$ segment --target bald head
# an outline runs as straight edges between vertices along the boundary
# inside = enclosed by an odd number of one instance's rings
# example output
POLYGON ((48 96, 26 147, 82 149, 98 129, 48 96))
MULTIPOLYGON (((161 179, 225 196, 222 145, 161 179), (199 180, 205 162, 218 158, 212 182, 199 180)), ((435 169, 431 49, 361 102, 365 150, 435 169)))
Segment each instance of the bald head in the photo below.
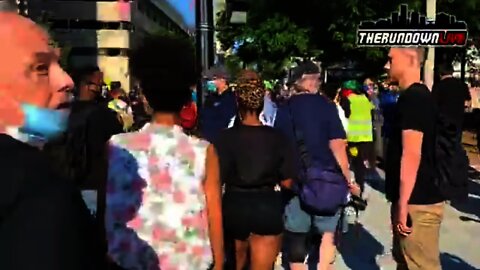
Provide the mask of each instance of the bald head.
POLYGON ((425 55, 425 48, 418 48, 391 48, 388 55, 389 59, 385 67, 389 72, 390 78, 394 81, 401 82, 399 81, 406 80, 405 77, 416 77, 420 78, 420 72, 424 61, 425 55))
POLYGON ((0 44, 0 48, 2 49, 9 46, 14 46, 27 47, 31 45, 28 41, 31 41, 33 34, 38 38, 48 42, 48 36, 44 30, 32 21, 13 12, 0 12, 0 35, 9 37, 9 40, 3 40, 0 44))
POLYGON ((54 107, 65 100, 65 91, 73 86, 71 79, 61 68, 58 63, 58 58, 54 51, 48 46, 48 36, 44 30, 32 21, 13 12, 0 12, 0 36, 5 37, 0 43, 0 58, 3 62, 0 66, 0 92, 10 97, 20 103, 26 103, 42 107, 54 107))
POLYGON ((32 59, 26 59, 32 57, 34 52, 49 52, 48 41, 48 37, 45 32, 32 21, 24 17, 12 12, 0 12, 0 36, 10 38, 4 39, 0 43, 0 58, 4 63, 8 63, 8 65, 0 65, 0 84, 9 84, 11 81, 16 79, 17 75, 12 73, 21 65, 24 65, 32 59))

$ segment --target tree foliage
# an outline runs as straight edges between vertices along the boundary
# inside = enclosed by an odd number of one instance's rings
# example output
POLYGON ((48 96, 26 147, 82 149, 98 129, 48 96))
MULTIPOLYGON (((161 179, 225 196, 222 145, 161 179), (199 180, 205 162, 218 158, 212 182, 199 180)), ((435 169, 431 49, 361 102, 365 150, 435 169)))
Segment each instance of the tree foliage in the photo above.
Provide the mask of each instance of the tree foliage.
POLYGON ((236 44, 236 55, 245 65, 255 64, 258 70, 262 73, 264 77, 276 77, 282 72, 284 66, 292 56, 303 56, 308 53, 309 43, 309 34, 307 29, 301 28, 291 21, 288 17, 276 14, 255 26, 242 26, 238 27, 226 26, 233 32, 227 31, 223 31, 218 36, 224 49, 232 48, 236 44))
MULTIPOLYGON (((267 25, 273 27, 277 25, 271 21, 275 14, 282 14, 275 18, 287 17, 299 29, 309 29, 306 39, 310 41, 307 52, 301 53, 318 55, 320 60, 327 64, 344 60, 356 61, 364 68, 374 72, 382 69, 386 56, 386 50, 379 48, 356 48, 356 31, 359 23, 364 20, 375 20, 389 16, 391 12, 398 10, 399 4, 408 4, 409 8, 425 13, 426 7, 426 0, 394 0, 390 1, 378 0, 301 0, 289 1, 267 0, 251 1, 251 8, 248 14, 248 24, 244 26, 232 26, 227 24, 224 13, 219 14, 223 20, 218 20, 218 37, 224 49, 230 49, 239 37, 244 37, 245 32, 256 35, 265 33, 270 40, 272 32, 267 30, 264 22, 271 20, 267 25)), ((469 28, 469 38, 477 38, 480 34, 480 0, 437 0, 436 8, 437 12, 445 12, 457 16, 457 20, 465 20, 469 28)), ((285 53, 278 49, 275 41, 265 42, 260 47, 264 49, 273 45, 272 54, 266 57, 262 54, 261 59, 269 59, 275 55, 285 53)), ((259 47, 255 44, 246 46, 244 57, 249 60, 258 56, 259 47)), ((460 50, 450 49, 441 51, 445 54, 456 54, 460 50)))

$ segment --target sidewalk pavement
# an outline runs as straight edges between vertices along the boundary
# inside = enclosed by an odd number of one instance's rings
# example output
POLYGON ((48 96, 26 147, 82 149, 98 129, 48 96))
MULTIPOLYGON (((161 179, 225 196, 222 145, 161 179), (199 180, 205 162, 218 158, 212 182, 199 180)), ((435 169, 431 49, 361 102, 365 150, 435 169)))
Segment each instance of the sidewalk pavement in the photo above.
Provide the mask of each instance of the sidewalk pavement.
MULTIPOLYGON (((360 225, 342 237, 335 265, 335 270, 396 270, 396 265, 391 256, 391 249, 392 245, 390 223, 390 204, 386 201, 384 193, 384 171, 377 169, 378 174, 374 180, 370 180, 366 188, 366 194, 368 201, 368 208, 359 218, 360 225)), ((470 160, 471 170, 470 194, 467 202, 446 204, 441 230, 440 247, 443 270, 480 270, 480 166, 480 156, 476 148, 476 138, 472 132, 464 132, 463 141, 470 160)), ((285 269, 276 266, 275 270, 285 269)), ((315 265, 309 268, 315 270, 315 265)))
MULTIPOLYGON (((383 193, 384 182, 383 177, 383 171, 377 170, 381 178, 370 182, 368 196, 369 207, 360 218, 360 222, 363 226, 357 232, 349 233, 345 239, 335 266, 337 270, 349 269, 358 270, 393 270, 397 268, 391 256, 390 250, 392 246, 390 224, 390 206, 383 193)), ((467 203, 460 205, 447 205, 441 231, 440 247, 443 270, 471 270, 480 269, 480 258, 478 248, 480 244, 480 202, 480 181, 472 181, 471 195, 467 203)))
MULTIPOLYGON (((370 180, 366 188, 366 194, 369 205, 367 209, 359 218, 360 225, 342 237, 335 265, 335 270, 396 270, 396 265, 391 256, 391 249, 392 243, 390 225, 390 205, 386 200, 384 194, 384 172, 377 168, 378 175, 375 180, 370 180)), ((479 254, 480 240, 480 180, 479 173, 475 170, 471 183, 469 200, 464 204, 447 204, 445 210, 441 231, 440 247, 443 270, 480 270, 480 258, 479 254)), ((277 266, 274 270, 286 269, 277 266)), ((309 268, 315 270, 315 265, 309 268)))
POLYGON ((480 155, 477 149, 476 136, 473 132, 465 131, 464 130, 462 138, 462 141, 469 157, 471 167, 477 169, 475 170, 480 171, 480 155))

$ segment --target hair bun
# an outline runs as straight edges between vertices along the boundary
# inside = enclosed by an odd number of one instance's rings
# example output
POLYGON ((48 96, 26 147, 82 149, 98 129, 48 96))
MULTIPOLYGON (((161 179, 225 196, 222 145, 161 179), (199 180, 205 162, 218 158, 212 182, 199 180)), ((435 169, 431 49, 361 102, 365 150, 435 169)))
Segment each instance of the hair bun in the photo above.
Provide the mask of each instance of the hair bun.
POLYGON ((240 106, 247 108, 247 109, 256 110, 263 107, 265 93, 266 91, 262 81, 258 79, 242 79, 237 82, 236 90, 237 94, 237 98, 240 106))

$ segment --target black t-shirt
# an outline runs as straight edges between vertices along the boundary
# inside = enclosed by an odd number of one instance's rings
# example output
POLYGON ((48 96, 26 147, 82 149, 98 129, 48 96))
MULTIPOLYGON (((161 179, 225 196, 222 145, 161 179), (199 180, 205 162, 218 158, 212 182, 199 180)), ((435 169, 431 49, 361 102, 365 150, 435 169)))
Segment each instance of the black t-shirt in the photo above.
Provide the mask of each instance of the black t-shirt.
POLYGON ((416 83, 401 93, 396 107, 392 124, 392 135, 388 143, 387 152, 386 177, 386 196, 390 201, 395 202, 399 200, 400 184, 400 174, 402 150, 402 130, 415 130, 423 133, 423 137, 421 153, 421 161, 417 173, 417 177, 415 185, 409 201, 410 204, 431 204, 443 201, 442 197, 434 184, 434 167, 433 162, 435 115, 435 108, 434 101, 430 92, 426 86, 416 83))
POLYGON ((0 170, 2 174, 0 184, 0 269, 5 270, 62 270, 69 269, 74 270, 105 269, 98 264, 104 257, 100 247, 93 222, 78 190, 66 181, 60 179, 49 169, 48 160, 40 151, 5 134, 0 134, 0 170))
POLYGON ((82 185, 81 189, 98 189, 102 187, 101 183, 105 181, 107 174, 107 143, 111 136, 122 132, 123 127, 118 118, 117 117, 117 113, 108 108, 106 104, 88 101, 78 101, 73 104, 72 111, 72 116, 78 111, 87 110, 90 106, 91 111, 86 120, 88 152, 89 175, 82 185))
POLYGON ((462 128, 464 117, 464 107, 465 101, 471 100, 471 96, 468 87, 465 83, 458 79, 453 77, 441 80, 433 86, 432 93, 435 100, 437 104, 439 112, 443 113, 444 115, 449 117, 456 124, 458 128, 462 128))
POLYGON ((267 186, 276 184, 283 180, 293 178, 295 174, 292 157, 292 149, 288 140, 281 132, 267 126, 250 126, 240 125, 221 132, 215 144, 219 157, 222 181, 228 185, 245 188, 251 188, 267 186))

